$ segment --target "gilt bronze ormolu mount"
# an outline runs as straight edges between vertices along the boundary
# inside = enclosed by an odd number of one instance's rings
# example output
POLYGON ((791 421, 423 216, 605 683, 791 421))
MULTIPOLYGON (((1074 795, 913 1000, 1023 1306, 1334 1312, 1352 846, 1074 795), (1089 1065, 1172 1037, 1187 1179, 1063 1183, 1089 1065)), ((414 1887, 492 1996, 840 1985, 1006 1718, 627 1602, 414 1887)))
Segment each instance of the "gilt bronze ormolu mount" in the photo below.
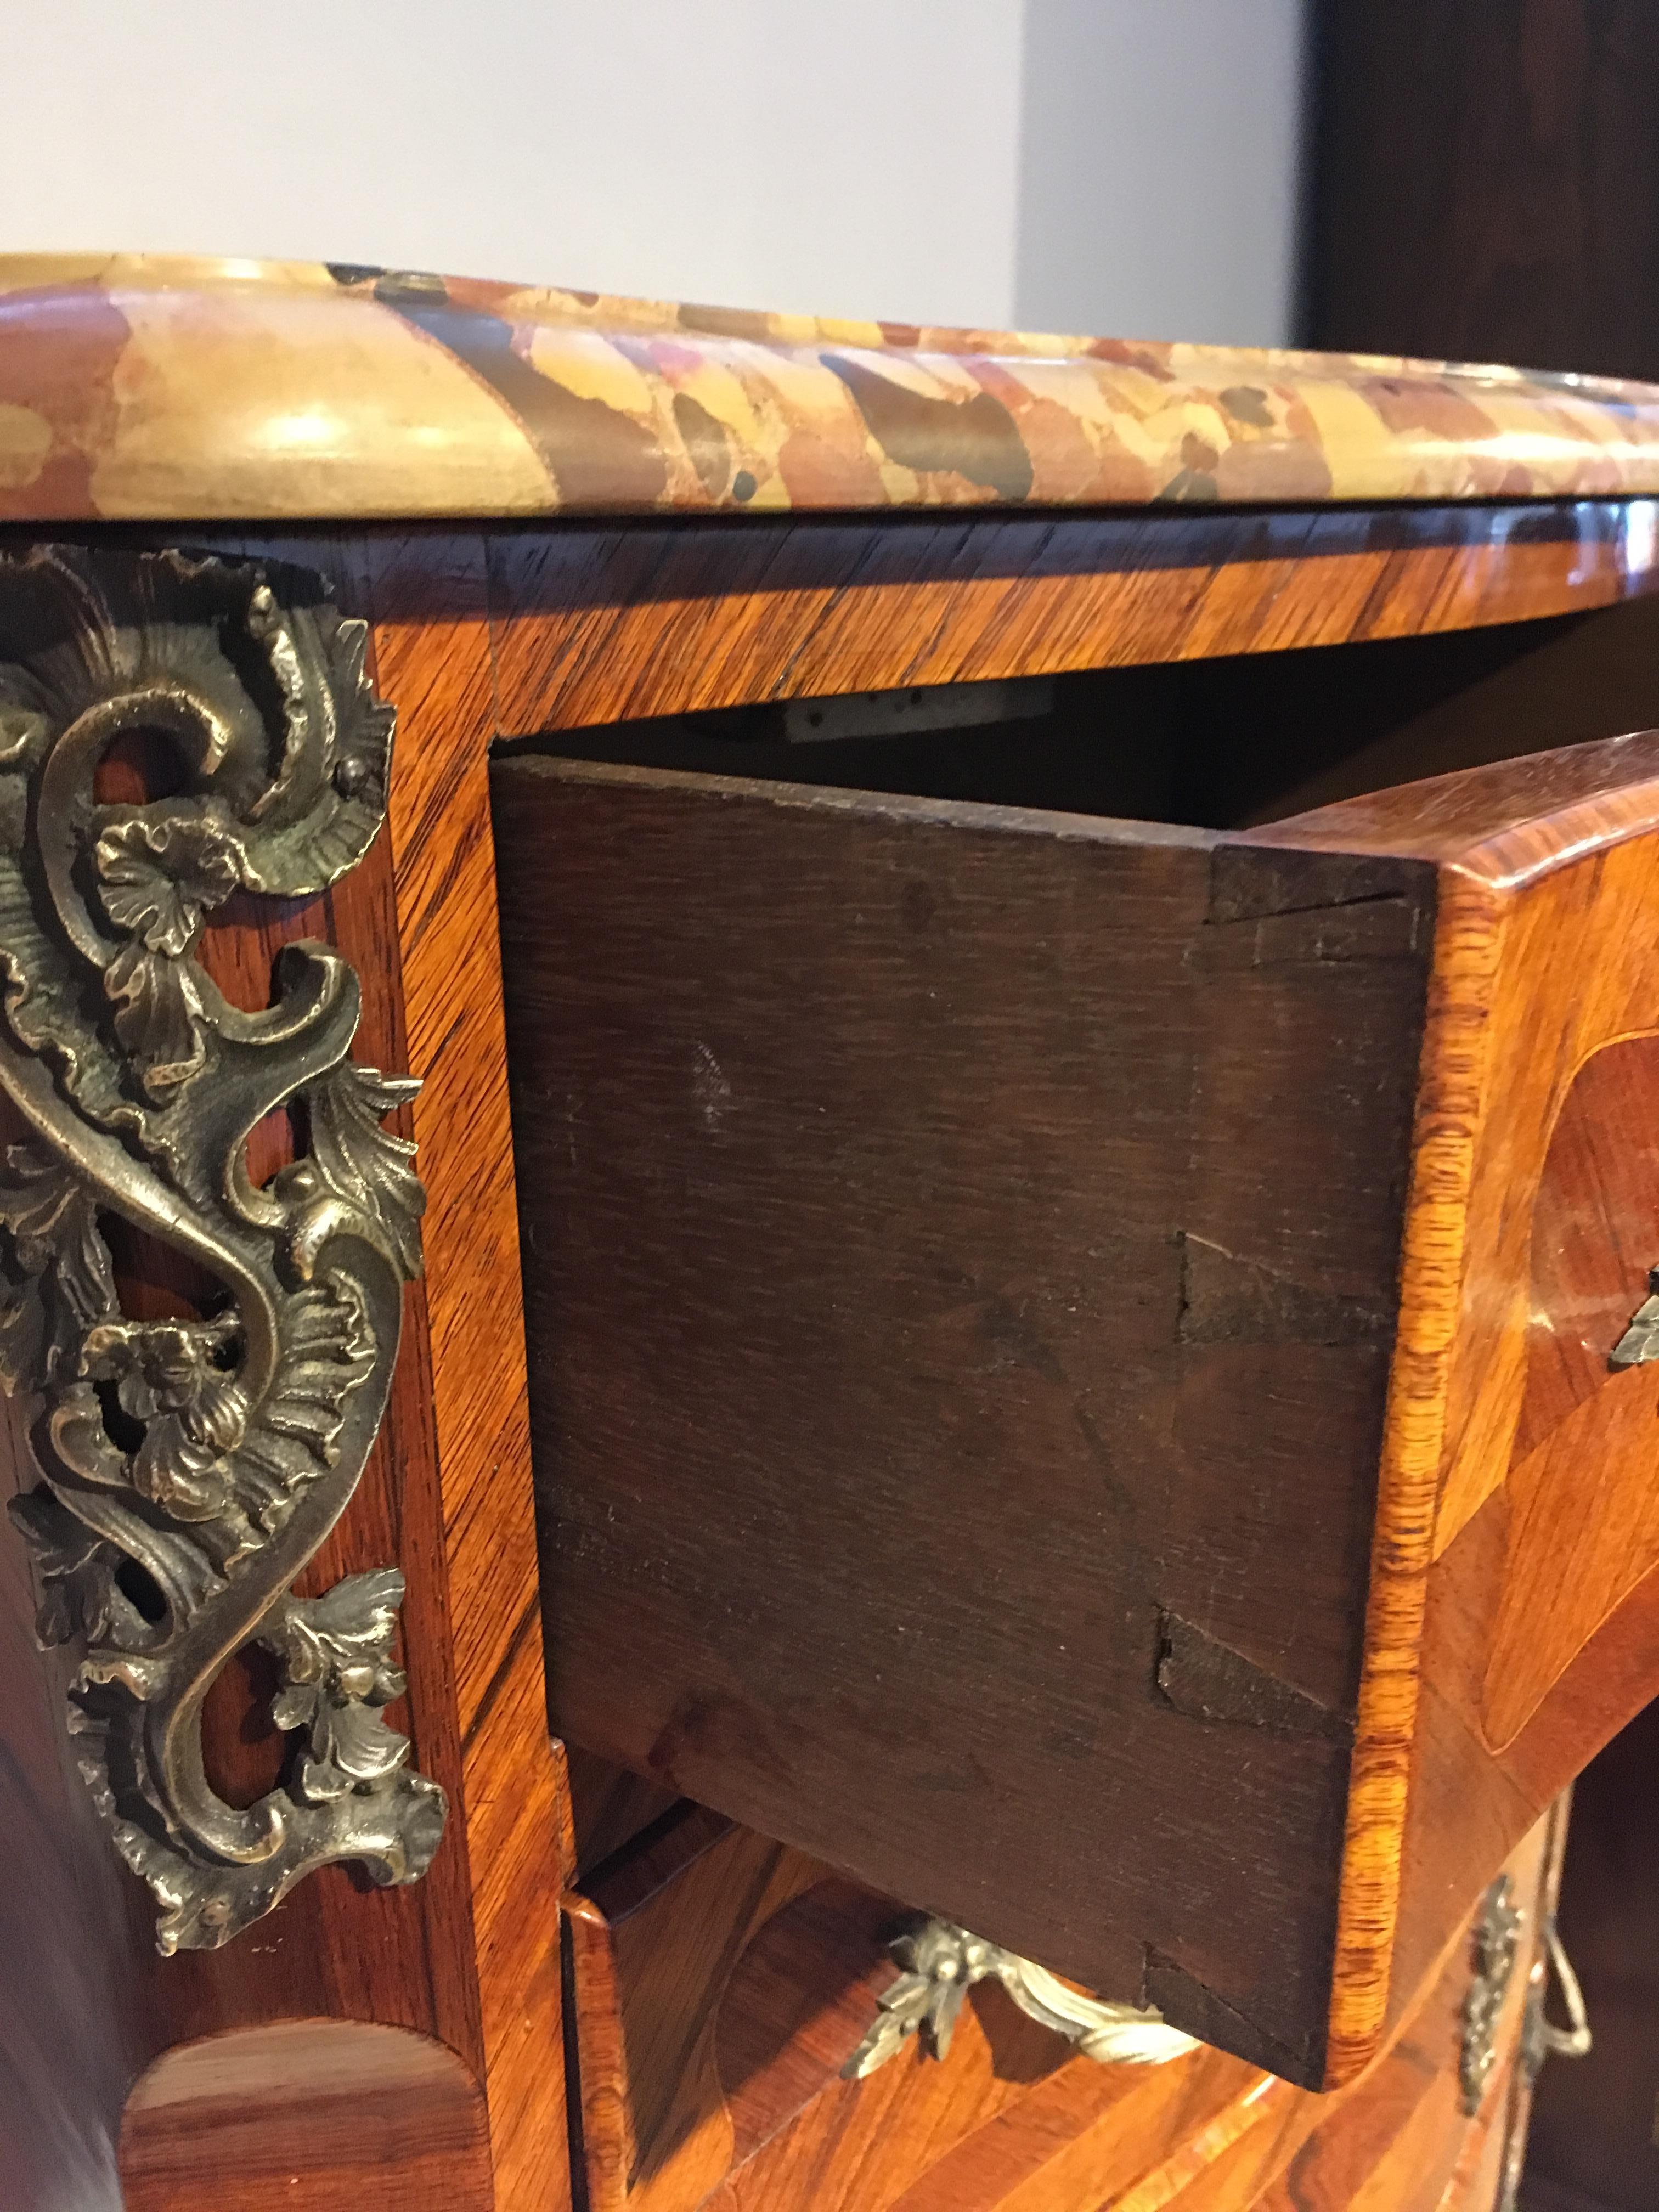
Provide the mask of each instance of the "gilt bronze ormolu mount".
POLYGON ((225 1000, 195 957, 210 915, 234 893, 279 900, 318 895, 359 862, 384 822, 394 718, 366 679, 364 625, 342 619, 301 574, 179 556, 52 549, 0 562, 0 1084, 28 1129, 0 1175, 0 1383, 23 1403, 38 1481, 11 1502, 38 1570, 41 1642, 81 1649, 68 1714, 81 1768, 124 1858, 157 1894, 161 1950, 222 1945, 325 1863, 357 1859, 382 1883, 417 1880, 436 1850, 447 1813, 443 1790, 406 1765, 409 1746, 380 1711, 404 1686, 389 1656, 404 1581, 394 1567, 347 1577, 319 1599, 295 1598, 292 1587, 349 1503, 381 1422, 398 1351, 404 1283, 418 1271, 421 1193, 406 1144, 380 1125, 417 1087, 349 1059, 362 1003, 357 974, 326 945, 299 941, 281 952, 274 1005, 250 1014, 225 1000), (257 1641, 281 1663, 273 1719, 300 1735, 283 1784, 246 1810, 226 1803, 206 1778, 200 1720, 208 1689, 235 1651, 257 1641), (221 1286, 195 1318, 139 1321, 123 1312, 106 1224, 113 1217, 175 1249, 221 1286), (137 805, 100 803, 94 778, 112 745, 140 738, 171 756, 170 792, 137 805), (276 1108, 297 1107, 308 1138, 301 1155, 261 1187, 248 1171, 249 1133, 276 1108))

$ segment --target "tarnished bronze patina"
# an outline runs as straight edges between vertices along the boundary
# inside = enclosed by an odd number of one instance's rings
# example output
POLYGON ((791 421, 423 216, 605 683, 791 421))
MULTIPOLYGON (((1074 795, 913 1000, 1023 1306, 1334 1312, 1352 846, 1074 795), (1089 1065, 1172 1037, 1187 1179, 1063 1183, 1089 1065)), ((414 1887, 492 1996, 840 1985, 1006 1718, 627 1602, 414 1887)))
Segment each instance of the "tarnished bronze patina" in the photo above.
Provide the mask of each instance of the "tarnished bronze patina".
POLYGON ((349 1577, 315 1600, 291 1589, 350 1499, 382 1418, 398 1350, 404 1283, 418 1271, 421 1193, 407 1145, 380 1125, 417 1086, 350 1060, 362 994, 352 967, 325 945, 301 941, 281 954, 275 1005, 250 1014, 227 1002, 194 957, 209 915, 234 892, 283 900, 319 893, 357 864, 383 823, 394 718, 365 679, 363 624, 341 619, 310 578, 179 556, 46 550, 0 565, 0 1083, 31 1128, 0 1176, 0 1383, 32 1401, 30 1437, 41 1480, 11 1507, 38 1565, 42 1642, 82 1647, 68 1717, 83 1772, 125 1859, 161 1899, 160 1949, 222 1945, 324 1863, 357 1859, 382 1883, 416 1880, 430 1863, 446 1819, 443 1790, 405 1765, 409 1747, 380 1711, 404 1686, 388 1656, 404 1582, 394 1567, 349 1577), (230 1656, 254 1640, 277 1655, 283 1675, 272 1717, 301 1737, 283 1784, 246 1810, 223 1802, 205 1777, 200 1727, 204 1697, 230 1656), (198 1318, 142 1321, 123 1313, 103 1221, 114 1215, 178 1249, 221 1286, 198 1318), (94 775, 112 744, 138 732, 165 740, 179 788, 143 804, 100 804, 94 775), (307 1146, 262 1188, 248 1174, 248 1135, 270 1111, 301 1108, 307 1146))

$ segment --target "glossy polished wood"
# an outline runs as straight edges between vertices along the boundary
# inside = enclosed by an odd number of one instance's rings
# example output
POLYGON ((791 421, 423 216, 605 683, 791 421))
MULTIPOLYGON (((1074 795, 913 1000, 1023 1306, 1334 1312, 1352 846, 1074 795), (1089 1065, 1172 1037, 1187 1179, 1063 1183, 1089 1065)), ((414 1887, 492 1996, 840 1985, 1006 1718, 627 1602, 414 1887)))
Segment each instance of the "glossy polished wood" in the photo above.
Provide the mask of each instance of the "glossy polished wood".
POLYGON ((458 1703, 483 2045, 498 2202, 504 2212, 521 2203, 556 2212, 569 2188, 563 2095, 557 1893, 569 1868, 568 1820, 556 1755, 548 1739, 524 1382, 519 1253, 506 1080, 493 860, 487 829, 485 758, 494 709, 483 562, 476 540, 459 540, 433 562, 429 543, 377 544, 371 570, 377 678, 401 709, 401 774, 394 781, 389 823, 411 1062, 425 1079, 413 1115, 428 1203, 424 1231, 431 1330, 430 1389, 443 1499, 443 1547, 430 1571, 447 1586, 458 1703))
POLYGON ((1309 2094, 1212 2050, 1156 2067, 1104 2066, 1068 2052, 990 1984, 974 1992, 944 2065, 913 2047, 860 2083, 839 2078, 894 1971, 881 1940, 895 1910, 803 1856, 690 1810, 619 1858, 568 1905, 587 2184, 592 2212, 765 2212, 799 2204, 824 2212, 1352 2212, 1358 2204, 1434 2212, 1490 2212, 1520 2102, 1513 2068, 1529 1964, 1553 1884, 1558 1840, 1544 1823, 1509 1867, 1528 1923, 1496 2038, 1498 2061, 1478 2113, 1462 2112, 1456 2066, 1470 1954, 1462 1930, 1390 2048, 1354 2087, 1331 2098, 1309 2094))
POLYGON ((416 1382, 434 1439, 442 1534, 418 1565, 447 1607, 444 1639, 453 1672, 474 1942, 470 1967, 499 2203, 506 2209, 523 2196, 556 2212, 568 2193, 568 2166, 562 2071, 547 2058, 562 2045, 556 1901, 569 1853, 561 1762, 547 1733, 524 1392, 517 1224, 513 1200, 491 850, 479 818, 493 702, 482 544, 474 537, 386 532, 367 540, 333 537, 272 541, 269 550, 314 562, 331 577, 343 605, 368 620, 376 683, 399 707, 399 737, 385 848, 396 914, 408 1061, 424 1079, 410 1118, 428 1201, 423 1231, 429 1352, 416 1382))
POLYGON ((1653 1369, 1607 1372, 1621 1304, 1632 1313, 1645 1292, 1646 1191, 1629 1151, 1642 1148, 1640 1118, 1590 1132, 1588 1119, 1629 1097, 1632 1047, 1659 1021, 1659 978, 1644 915, 1659 883, 1659 738, 1589 746, 1376 795, 1259 833, 1292 845, 1432 859, 1442 873, 1432 998, 1425 1046, 1356 1755, 1333 2027, 1358 2063, 1381 2019, 1395 2017, 1442 1939, 1441 1899, 1480 1880, 1566 1780, 1659 1688, 1645 1452, 1628 1446, 1654 1401, 1653 1369), (1620 1169, 1600 1187, 1592 1163, 1605 1146, 1620 1169), (1569 1243, 1547 1233, 1565 1208, 1578 1232, 1569 1243))
POLYGON ((144 2074, 127 2101, 119 2154, 125 2212, 268 2212, 274 2203, 314 2212, 351 2212, 392 2198, 408 2212, 490 2212, 494 2203, 486 2111, 476 2082, 450 2051, 425 2038, 368 2024, 317 2021, 238 2031, 169 2051, 144 2074))
MULTIPOLYGON (((397 1558, 410 1585, 403 1618, 415 1755, 451 1792, 451 1829, 428 1880, 410 1888, 369 1889, 341 1868, 300 1887, 244 1944, 162 1961, 154 1957, 148 1923, 58 1743, 60 1692, 28 1650, 33 1599, 21 1572, 9 1632, 40 1705, 9 1708, 8 1736, 36 1792, 43 1846, 10 1887, 17 1940, 7 1960, 51 1992, 20 2052, 19 2106, 0 2132, 0 2173, 24 2207, 74 2173, 87 2207, 115 2203, 114 2133, 131 2077, 158 2051, 206 2033, 317 2015, 415 2028, 448 2045, 489 2094, 492 2156, 503 2206, 522 2195, 556 2211, 569 2190, 562 2070, 547 2059, 562 2046, 556 1901, 568 1863, 559 1765, 546 1730, 523 1413, 522 1352, 488 835, 479 836, 480 781, 491 728, 489 639, 480 541, 386 535, 370 543, 313 533, 271 542, 220 538, 228 557, 270 553, 323 572, 345 610, 370 622, 371 666, 401 714, 390 825, 359 869, 325 899, 262 933, 228 920, 209 933, 204 963, 238 1004, 264 1004, 276 941, 305 933, 339 945, 365 978, 364 1057, 430 1077, 409 1127, 428 1193, 424 1281, 415 1288, 388 1420, 350 1512, 301 1588, 397 1558), (60 2069, 42 2063, 61 2010, 60 2069)), ((210 1751, 234 1776, 270 1760, 272 1743, 245 1745, 250 1683, 223 1698, 210 1751)))
MULTIPOLYGON (((325 569, 349 609, 370 618, 380 683, 404 714, 390 838, 323 911, 293 921, 344 948, 369 978, 368 1048, 429 1079, 413 1122, 434 1203, 393 1423, 348 1530, 347 1566, 399 1550, 410 1578, 411 1727, 420 1762, 450 1785, 457 1818, 429 1886, 364 1895, 338 1872, 295 1894, 265 1937, 210 1960, 154 1961, 147 1915, 91 1814, 61 1743, 59 1673, 32 1650, 26 1571, 4 1547, 5 1737, 19 1844, 0 1907, 0 1979, 29 2000, 1 2007, 0 2192, 8 2206, 64 2191, 88 2207, 114 2204, 116 2128, 129 2087, 152 2052, 203 2034, 317 2016, 406 2025, 449 2048, 488 2094, 498 2184, 557 2206, 566 2185, 554 1938, 556 1896, 576 1850, 544 1711, 516 1308, 518 1287, 483 757, 495 736, 686 705, 799 696, 925 677, 999 675, 1567 615, 1647 591, 1654 578, 1650 504, 1587 501, 1565 507, 1471 507, 1413 530, 1412 515, 1256 515, 1253 539, 1236 516, 1169 513, 1129 532, 1117 517, 986 517, 973 532, 902 521, 717 526, 701 564, 688 533, 644 525, 496 533, 413 529, 188 533, 233 555, 252 547, 325 569), (1297 532, 1315 568, 1300 580, 1297 532)), ((238 991, 262 983, 271 946, 226 933, 214 953, 238 991)), ((251 1771, 270 1748, 240 1741, 245 1713, 233 1698, 220 1714, 215 1755, 251 1771)), ((1583 685, 1566 702, 1589 735, 1619 711, 1583 685)), ((1487 1832, 1447 1879, 1480 1882, 1498 1840, 1487 1832)))
POLYGON ((695 532, 635 523, 501 533, 489 546, 501 731, 513 736, 779 698, 1177 661, 1425 635, 1590 611, 1651 590, 1658 580, 1653 503, 1638 502, 1143 516, 996 516, 967 529, 960 520, 713 522, 695 532))

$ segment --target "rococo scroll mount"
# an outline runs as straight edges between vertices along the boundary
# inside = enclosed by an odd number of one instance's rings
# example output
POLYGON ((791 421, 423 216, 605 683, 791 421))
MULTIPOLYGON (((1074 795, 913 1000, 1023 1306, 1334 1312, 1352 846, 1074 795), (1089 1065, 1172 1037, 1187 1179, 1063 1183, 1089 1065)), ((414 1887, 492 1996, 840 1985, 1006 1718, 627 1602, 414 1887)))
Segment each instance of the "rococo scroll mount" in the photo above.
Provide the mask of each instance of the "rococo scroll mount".
POLYGON ((1024 2014, 1102 2063, 1161 2064, 1199 2047, 1194 2039, 1167 2025, 1158 2012, 1103 2001, 1076 1990, 1034 1962, 988 1942, 954 1923, 928 1917, 896 1934, 888 1947, 904 1972, 879 1997, 877 2020, 842 2069, 844 2078, 862 2079, 885 2065, 915 2036, 941 2062, 948 2057, 954 2029, 969 1990, 981 1981, 997 1980, 1024 2014))
POLYGON ((125 1860, 156 1893, 161 1951, 222 1945, 325 1863, 357 1859, 383 1884, 416 1881, 431 1863, 447 1815, 443 1790, 406 1765, 409 1744, 381 1716, 404 1686, 389 1656, 404 1581, 393 1567, 347 1577, 319 1599, 297 1599, 292 1588, 349 1503, 380 1426, 397 1357, 404 1283, 418 1271, 422 1194, 407 1145, 380 1124, 417 1086, 348 1058, 362 1008, 358 976, 339 953, 308 940, 283 949, 270 1008, 246 1013, 223 998, 195 956, 209 915, 233 894, 283 901, 318 895, 360 861, 384 821, 394 717, 366 680, 364 624, 342 619, 301 572, 153 554, 41 549, 0 565, 0 1084, 29 1130, 0 1173, 0 1386, 26 1401, 36 1481, 9 1509, 35 1555, 42 1644, 81 1647, 68 1716, 82 1771, 125 1860), (203 1761, 203 1701, 231 1656, 256 1640, 281 1662, 273 1719, 299 1735, 283 1785, 244 1810, 214 1792, 203 1761), (116 1218, 164 1243, 219 1286, 193 1318, 140 1321, 123 1312, 106 1224, 116 1218), (171 763, 167 793, 138 805, 102 803, 94 780, 112 745, 161 740, 171 763), (300 1156, 261 1187, 249 1175, 249 1133, 274 1109, 293 1108, 307 1139, 300 1156))

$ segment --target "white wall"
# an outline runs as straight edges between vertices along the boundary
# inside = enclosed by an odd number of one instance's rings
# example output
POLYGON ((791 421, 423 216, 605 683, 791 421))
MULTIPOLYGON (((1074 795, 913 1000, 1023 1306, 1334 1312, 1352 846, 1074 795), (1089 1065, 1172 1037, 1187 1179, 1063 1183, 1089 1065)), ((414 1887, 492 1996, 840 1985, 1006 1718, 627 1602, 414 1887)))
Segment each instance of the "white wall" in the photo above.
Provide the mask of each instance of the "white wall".
POLYGON ((1296 177, 1300 141, 1304 0, 1027 0, 1016 319, 1022 328, 1269 345, 1289 342, 1292 308, 1296 177))
POLYGON ((363 261, 730 304, 957 321, 1005 319, 1012 302, 1021 0, 9 0, 5 14, 0 196, 6 242, 19 246, 137 246, 363 261))
POLYGON ((902 319, 1240 337, 1278 335, 1285 317, 1298 0, 12 0, 4 11, 5 129, 0 132, 0 245, 16 249, 135 247, 370 262, 714 302, 902 319))

